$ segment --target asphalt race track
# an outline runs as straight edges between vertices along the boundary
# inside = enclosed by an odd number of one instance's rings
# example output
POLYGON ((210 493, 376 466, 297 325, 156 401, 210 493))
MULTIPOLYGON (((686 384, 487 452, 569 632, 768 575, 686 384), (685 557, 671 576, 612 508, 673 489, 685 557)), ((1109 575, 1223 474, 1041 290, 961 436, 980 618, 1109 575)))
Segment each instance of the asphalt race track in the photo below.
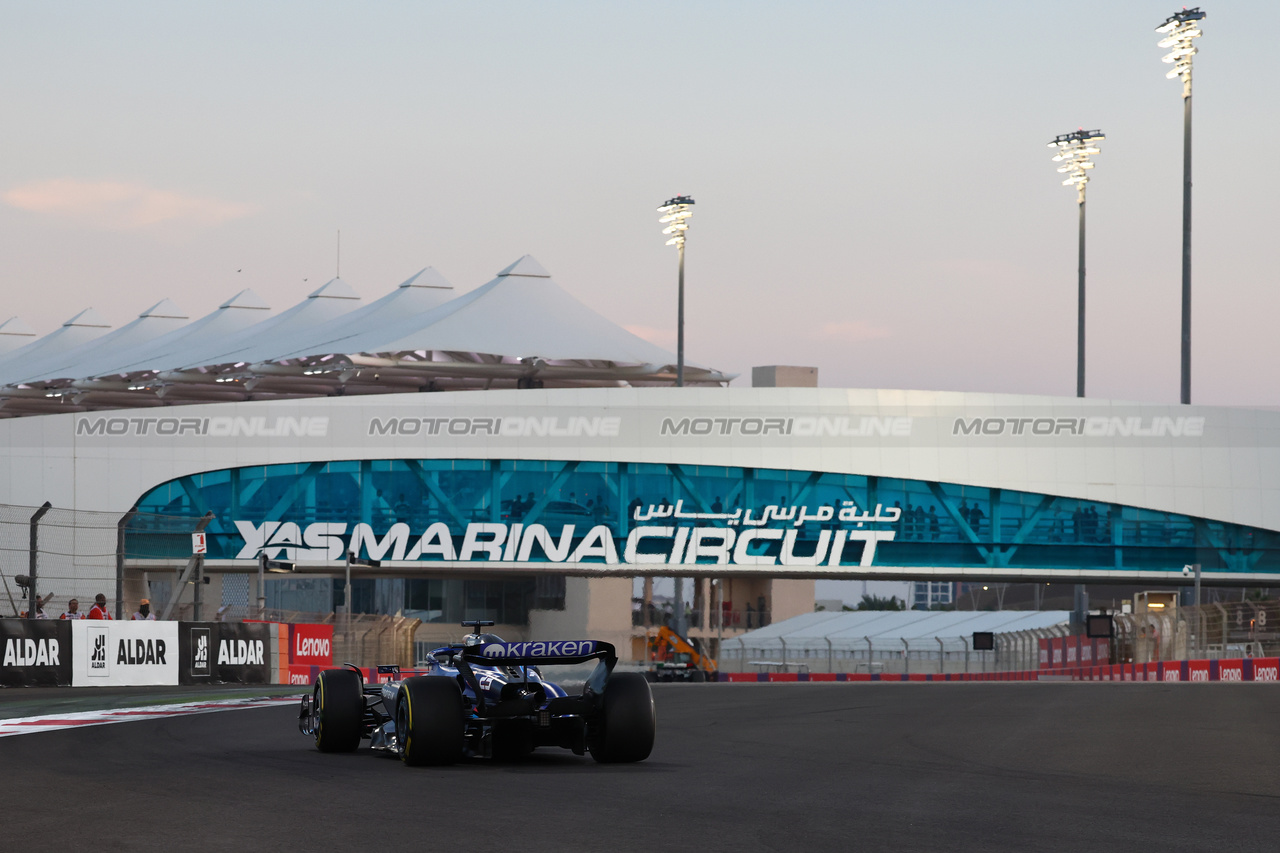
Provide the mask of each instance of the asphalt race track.
MULTIPOLYGON (((908 684, 658 685, 659 741, 651 760, 635 766, 606 766, 551 749, 521 764, 474 763, 445 769, 411 769, 372 754, 324 755, 296 731, 294 706, 235 711, 0 738, 0 777, 6 839, 72 850, 171 850, 688 851, 1099 851, 1280 850, 1280 684, 908 684)), ((8 716, 6 704, 24 693, 0 690, 0 716, 8 716)))

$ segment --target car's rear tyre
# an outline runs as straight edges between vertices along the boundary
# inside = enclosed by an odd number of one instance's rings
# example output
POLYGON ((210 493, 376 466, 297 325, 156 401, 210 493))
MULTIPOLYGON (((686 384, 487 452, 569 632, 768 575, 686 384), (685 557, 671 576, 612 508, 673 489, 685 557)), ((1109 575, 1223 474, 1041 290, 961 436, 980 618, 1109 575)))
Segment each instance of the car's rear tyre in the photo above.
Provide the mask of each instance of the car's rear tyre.
POLYGON ((364 713, 364 702, 362 681, 359 673, 349 669, 332 669, 321 672, 317 678, 313 697, 315 742, 318 749, 325 752, 350 752, 357 749, 361 741, 364 713))
POLYGON ((656 735, 656 712, 649 684, 642 673, 615 673, 609 679, 604 689, 601 719, 593 726, 596 730, 589 739, 589 748, 593 758, 600 763, 621 763, 642 761, 650 755, 656 735))
POLYGON ((454 679, 438 676, 414 676, 404 680, 399 691, 396 714, 396 732, 402 759, 406 765, 415 766, 452 764, 462 758, 464 745, 464 717, 461 691, 454 679))
POLYGON ((695 670, 690 673, 689 681, 697 683, 705 683, 707 679, 707 673, 701 670, 695 670))

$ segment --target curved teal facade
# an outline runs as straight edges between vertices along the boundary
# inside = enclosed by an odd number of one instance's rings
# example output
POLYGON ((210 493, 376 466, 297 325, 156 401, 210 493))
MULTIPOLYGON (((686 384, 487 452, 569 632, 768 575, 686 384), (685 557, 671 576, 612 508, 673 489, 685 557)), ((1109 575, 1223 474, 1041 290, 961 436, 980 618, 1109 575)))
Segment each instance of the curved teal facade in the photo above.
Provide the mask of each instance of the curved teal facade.
POLYGON ((915 480, 790 470, 669 464, 457 459, 397 459, 286 464, 226 469, 177 478, 147 491, 137 509, 156 513, 215 516, 209 527, 210 559, 253 559, 261 549, 273 557, 340 562, 345 549, 431 571, 433 562, 482 567, 497 563, 637 566, 628 573, 691 572, 696 564, 723 571, 768 571, 771 565, 822 576, 912 576, 912 569, 953 569, 966 576, 1051 573, 1083 569, 1092 577, 1148 571, 1180 575, 1184 564, 1200 563, 1208 583, 1215 576, 1280 570, 1280 537, 1271 531, 1114 504, 1000 489, 915 480))

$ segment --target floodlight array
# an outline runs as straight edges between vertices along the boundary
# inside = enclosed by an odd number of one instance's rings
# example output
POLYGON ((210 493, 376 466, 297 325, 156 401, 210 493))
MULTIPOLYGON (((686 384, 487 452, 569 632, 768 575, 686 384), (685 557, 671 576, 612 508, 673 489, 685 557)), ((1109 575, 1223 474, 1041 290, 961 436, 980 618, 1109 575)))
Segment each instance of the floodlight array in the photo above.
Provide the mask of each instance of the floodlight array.
POLYGON ((1207 15, 1197 7, 1189 10, 1185 9, 1171 16, 1155 31, 1166 36, 1157 43, 1159 47, 1172 50, 1162 58, 1163 62, 1175 66, 1165 75, 1169 79, 1180 78, 1188 86, 1191 80, 1193 56, 1198 52, 1192 41, 1201 36, 1200 22, 1207 15))
POLYGON ((1061 164, 1057 171, 1068 176, 1063 182, 1064 186, 1076 186, 1083 198, 1084 188, 1089 179, 1088 170, 1093 169, 1095 165, 1090 158, 1101 151, 1095 144, 1106 138, 1099 130, 1086 131, 1081 129, 1075 132, 1059 135, 1047 145, 1056 150, 1053 161, 1061 164))
POLYGON ((691 208, 695 201, 691 197, 683 195, 670 199, 657 209, 663 215, 658 222, 668 225, 662 233, 670 237, 666 244, 683 247, 685 240, 685 234, 688 229, 688 221, 693 214, 691 208))

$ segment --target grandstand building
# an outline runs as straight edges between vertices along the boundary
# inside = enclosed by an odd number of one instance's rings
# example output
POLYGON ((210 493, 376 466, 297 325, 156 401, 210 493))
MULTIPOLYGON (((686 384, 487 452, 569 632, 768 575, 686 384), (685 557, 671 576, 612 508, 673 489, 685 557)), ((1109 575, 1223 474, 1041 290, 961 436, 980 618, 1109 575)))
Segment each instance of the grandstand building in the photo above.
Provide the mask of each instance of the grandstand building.
MULTIPOLYGON (((294 307, 274 315, 248 290, 193 322, 167 299, 114 331, 90 309, 42 338, 15 320, 0 326, 0 503, 210 517, 207 568, 227 582, 211 585, 209 598, 240 607, 255 600, 258 554, 298 563, 295 575, 267 582, 271 609, 329 612, 341 603, 344 554, 379 560, 379 568, 356 570, 355 611, 404 613, 427 622, 425 638, 450 636, 460 618, 492 618, 514 639, 536 635, 598 635, 640 655, 645 624, 669 618, 658 597, 634 594, 634 577, 692 577, 689 631, 709 644, 812 609, 814 578, 920 581, 932 604, 953 581, 1182 583, 1182 566, 1199 562, 1207 584, 1280 585, 1280 412, 1038 396, 803 387, 727 387, 732 375, 687 364, 685 388, 674 388, 675 358, 580 304, 527 255, 485 285, 460 295, 430 268, 369 305, 337 278, 294 307)), ((124 610, 172 581, 186 554, 170 559, 124 554, 124 610)), ((100 567, 84 566, 82 597, 115 584, 100 567)))

